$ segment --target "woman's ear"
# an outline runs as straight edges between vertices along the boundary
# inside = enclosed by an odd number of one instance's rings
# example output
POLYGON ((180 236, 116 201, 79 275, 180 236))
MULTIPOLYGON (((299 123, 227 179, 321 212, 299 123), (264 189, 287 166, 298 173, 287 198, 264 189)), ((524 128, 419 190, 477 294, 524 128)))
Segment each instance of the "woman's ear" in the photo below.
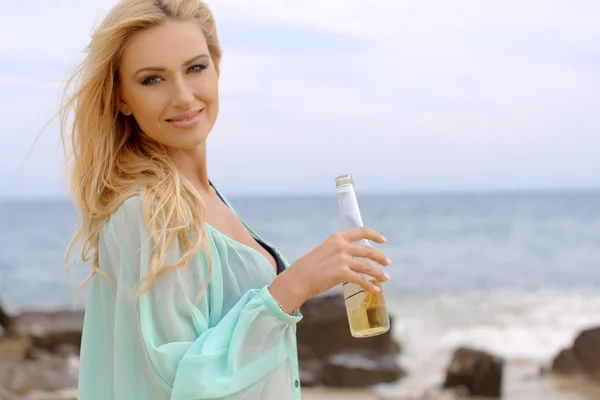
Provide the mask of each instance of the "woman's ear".
POLYGON ((119 99, 118 102, 118 108, 120 112, 126 116, 130 116, 132 113, 132 112, 127 104, 121 99, 119 99))
POLYGON ((118 76, 116 77, 117 82, 115 83, 114 90, 117 97, 117 107, 120 112, 126 116, 130 116, 132 113, 131 109, 129 107, 123 98, 120 85, 118 81, 118 76))

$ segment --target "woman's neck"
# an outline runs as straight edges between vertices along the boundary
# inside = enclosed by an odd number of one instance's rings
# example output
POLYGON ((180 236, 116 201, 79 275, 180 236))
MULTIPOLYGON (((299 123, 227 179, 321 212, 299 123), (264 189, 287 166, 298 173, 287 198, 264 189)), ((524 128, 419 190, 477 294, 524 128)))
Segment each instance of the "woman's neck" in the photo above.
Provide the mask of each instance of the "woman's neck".
POLYGON ((199 191, 208 193, 210 189, 209 177, 207 168, 206 146, 205 143, 193 149, 183 150, 172 150, 169 155, 179 170, 199 191))

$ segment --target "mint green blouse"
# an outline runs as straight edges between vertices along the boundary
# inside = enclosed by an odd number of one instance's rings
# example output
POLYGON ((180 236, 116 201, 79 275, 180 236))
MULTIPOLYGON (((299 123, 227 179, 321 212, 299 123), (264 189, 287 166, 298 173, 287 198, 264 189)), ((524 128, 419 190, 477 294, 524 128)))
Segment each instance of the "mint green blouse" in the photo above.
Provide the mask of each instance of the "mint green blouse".
MULTIPOLYGON (((206 223, 212 258, 212 277, 200 302, 194 302, 207 274, 207 261, 203 251, 199 252, 187 268, 178 268, 158 278, 152 290, 140 297, 132 297, 132 289, 148 271, 152 247, 145 227, 141 199, 137 196, 126 200, 119 210, 112 215, 100 234, 99 251, 100 268, 116 283, 116 288, 102 276, 96 274, 89 283, 82 339, 79 380, 79 400, 240 399, 283 400, 301 399, 296 340, 296 324, 303 318, 299 312, 293 316, 284 314, 266 288, 277 275, 272 266, 260 252, 230 238, 206 223)), ((168 249, 166 263, 172 263, 181 256, 181 248, 176 243, 168 249)), ((254 238, 262 239, 245 224, 254 238)), ((274 249, 288 267, 288 262, 274 249)))

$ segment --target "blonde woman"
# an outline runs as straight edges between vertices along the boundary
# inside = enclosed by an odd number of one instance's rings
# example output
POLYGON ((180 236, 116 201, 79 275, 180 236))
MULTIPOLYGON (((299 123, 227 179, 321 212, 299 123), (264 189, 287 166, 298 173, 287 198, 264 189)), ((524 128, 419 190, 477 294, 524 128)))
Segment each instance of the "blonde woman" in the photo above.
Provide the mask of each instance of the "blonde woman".
POLYGON ((337 233, 290 266, 277 250, 239 219, 231 205, 209 180, 206 140, 216 120, 219 108, 218 83, 221 50, 213 17, 207 5, 199 0, 121 0, 93 33, 86 58, 70 81, 74 86, 63 111, 63 139, 72 152, 69 165, 72 193, 82 221, 71 244, 82 243, 82 258, 91 262, 93 270, 89 280, 81 355, 79 388, 81 400, 236 399, 301 399, 295 333, 302 316, 298 309, 308 299, 346 281, 357 282, 370 292, 376 290, 358 271, 382 281, 389 279, 380 268, 354 257, 369 258, 384 266, 391 263, 381 251, 352 243, 362 238, 381 243, 386 240, 378 233, 366 228, 337 233), (72 112, 74 120, 67 130, 67 115, 72 112))

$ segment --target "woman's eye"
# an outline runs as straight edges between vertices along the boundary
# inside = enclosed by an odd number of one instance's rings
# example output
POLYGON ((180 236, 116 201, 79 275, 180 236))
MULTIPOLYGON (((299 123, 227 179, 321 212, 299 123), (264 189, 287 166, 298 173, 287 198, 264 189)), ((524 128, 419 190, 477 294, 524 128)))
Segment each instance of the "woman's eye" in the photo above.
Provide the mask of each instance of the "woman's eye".
POLYGON ((157 76, 152 76, 145 78, 142 82, 141 81, 142 85, 150 85, 158 83, 161 78, 157 76))
POLYGON ((205 64, 197 64, 199 65, 194 65, 189 68, 190 71, 193 72, 199 72, 207 68, 207 65, 205 64))
MULTIPOLYGON (((143 85, 153 85, 159 83, 162 79, 161 77, 157 76, 149 76, 144 79, 141 83, 143 85)), ((199 65, 194 65, 190 67, 189 67, 188 71, 191 72, 200 72, 207 68, 207 64, 197 64, 199 65)))

